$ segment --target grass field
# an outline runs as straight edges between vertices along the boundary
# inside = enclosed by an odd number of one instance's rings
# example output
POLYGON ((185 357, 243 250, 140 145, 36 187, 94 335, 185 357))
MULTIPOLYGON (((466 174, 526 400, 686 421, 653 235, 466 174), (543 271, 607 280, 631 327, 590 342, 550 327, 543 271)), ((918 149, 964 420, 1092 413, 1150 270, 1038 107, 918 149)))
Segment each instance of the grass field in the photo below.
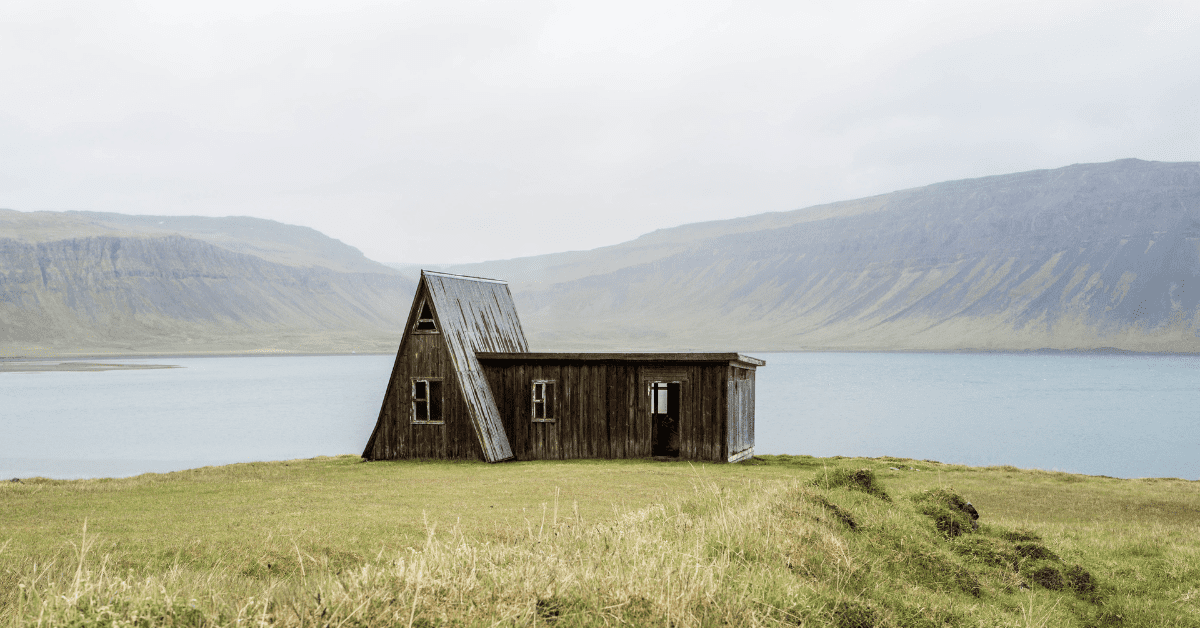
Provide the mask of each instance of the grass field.
POLYGON ((712 626, 1200 626, 1200 481, 1112 479, 1001 467, 971 468, 924 461, 780 456, 727 465, 625 461, 532 462, 528 463, 365 462, 353 457, 233 465, 123 479, 70 481, 32 480, 0 485, 0 626, 386 626, 601 625, 712 626), (970 501, 981 515, 974 531, 962 501, 970 501))

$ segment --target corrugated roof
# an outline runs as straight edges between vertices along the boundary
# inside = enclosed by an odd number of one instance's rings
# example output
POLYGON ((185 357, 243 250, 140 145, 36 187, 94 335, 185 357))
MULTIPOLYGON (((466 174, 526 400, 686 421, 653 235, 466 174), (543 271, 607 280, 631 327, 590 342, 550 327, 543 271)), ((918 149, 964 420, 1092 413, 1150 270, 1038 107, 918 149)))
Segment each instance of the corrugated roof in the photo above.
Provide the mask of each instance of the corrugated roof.
POLYGON ((476 352, 528 353, 528 344, 522 330, 514 303, 507 282, 422 270, 422 283, 426 286, 441 333, 445 339, 474 426, 486 459, 491 463, 514 457, 496 404, 476 356, 476 352))

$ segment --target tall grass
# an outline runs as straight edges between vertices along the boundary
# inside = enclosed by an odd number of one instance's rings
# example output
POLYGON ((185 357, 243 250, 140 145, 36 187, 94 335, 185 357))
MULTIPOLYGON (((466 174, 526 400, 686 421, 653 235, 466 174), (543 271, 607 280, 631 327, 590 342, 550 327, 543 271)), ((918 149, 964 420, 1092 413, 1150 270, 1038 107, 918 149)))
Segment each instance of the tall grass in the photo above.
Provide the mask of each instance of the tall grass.
MULTIPOLYGON (((389 546, 354 560, 283 537, 262 541, 260 559, 190 559, 187 553, 152 569, 138 569, 119 554, 136 551, 104 538, 86 524, 71 536, 68 554, 30 554, 0 563, 17 588, 0 609, 0 625, 21 626, 493 626, 497 625, 828 626, 1184 626, 1200 624, 1200 541, 1175 534, 1192 529, 1183 524, 1126 536, 1095 550, 1091 546, 1105 538, 1088 533, 1073 541, 1062 527, 1020 528, 984 509, 980 531, 939 529, 929 499, 952 503, 960 494, 928 473, 932 483, 884 473, 887 462, 825 460, 849 481, 826 482, 821 467, 762 459, 725 475, 651 462, 623 469, 647 480, 667 471, 686 477, 684 487, 652 502, 600 512, 561 489, 510 521, 505 536, 483 531, 465 519, 422 516, 420 541, 389 546), (1065 583, 1054 589, 1031 576, 1040 569, 1056 569, 1065 583), (1073 566, 1092 576, 1092 588, 1067 583, 1073 566)), ((944 469, 955 481, 999 472, 944 469)), ((567 482, 561 467, 543 466, 567 482)))

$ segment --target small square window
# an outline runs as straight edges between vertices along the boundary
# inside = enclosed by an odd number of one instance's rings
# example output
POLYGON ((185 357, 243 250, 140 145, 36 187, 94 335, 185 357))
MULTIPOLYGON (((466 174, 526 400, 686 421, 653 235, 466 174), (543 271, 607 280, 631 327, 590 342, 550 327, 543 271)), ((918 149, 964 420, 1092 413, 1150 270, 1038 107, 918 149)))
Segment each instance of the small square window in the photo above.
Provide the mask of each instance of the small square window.
POLYGON ((444 422, 442 411, 442 381, 438 379, 424 378, 413 378, 412 383, 412 422, 419 424, 439 424, 444 422))
POLYGON ((534 380, 532 386, 532 421, 537 422, 553 422, 557 419, 555 406, 556 398, 556 380, 534 380))

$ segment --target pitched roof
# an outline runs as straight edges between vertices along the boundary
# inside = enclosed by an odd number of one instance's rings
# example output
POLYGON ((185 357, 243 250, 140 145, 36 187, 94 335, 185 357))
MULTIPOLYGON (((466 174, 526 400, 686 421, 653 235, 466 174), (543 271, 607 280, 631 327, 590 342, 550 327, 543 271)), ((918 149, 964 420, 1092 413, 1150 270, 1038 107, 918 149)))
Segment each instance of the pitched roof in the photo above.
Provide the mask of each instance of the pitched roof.
POLYGON ((454 369, 465 398, 468 411, 486 459, 491 463, 514 457, 497 406, 476 356, 477 352, 523 353, 529 350, 507 282, 423 270, 421 282, 427 290, 441 334, 445 339, 454 369))

